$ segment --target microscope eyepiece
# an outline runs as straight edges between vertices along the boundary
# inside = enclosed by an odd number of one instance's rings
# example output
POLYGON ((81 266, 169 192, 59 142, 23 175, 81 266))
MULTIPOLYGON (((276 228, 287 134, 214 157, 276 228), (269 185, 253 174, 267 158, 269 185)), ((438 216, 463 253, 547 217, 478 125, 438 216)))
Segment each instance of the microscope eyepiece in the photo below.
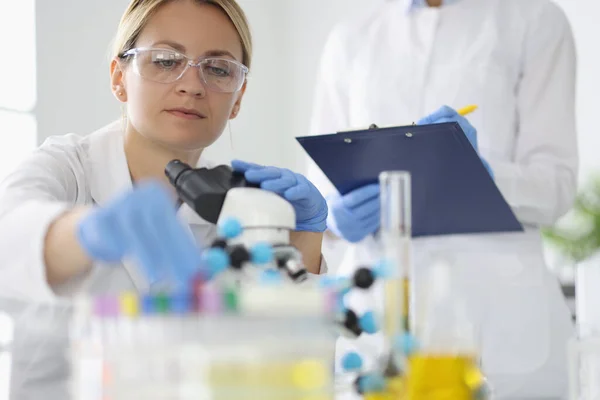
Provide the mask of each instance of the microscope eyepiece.
POLYGON ((165 168, 165 174, 175 189, 180 199, 192 208, 200 217, 209 222, 216 224, 224 201, 227 193, 231 189, 237 187, 259 187, 259 185, 250 183, 246 181, 243 174, 232 170, 232 168, 226 165, 222 165, 212 168, 193 168, 189 165, 179 160, 171 160, 165 168))
POLYGON ((168 178, 171 184, 176 187, 178 178, 185 172, 193 169, 189 165, 179 160, 171 160, 167 165, 165 169, 165 174, 168 178))

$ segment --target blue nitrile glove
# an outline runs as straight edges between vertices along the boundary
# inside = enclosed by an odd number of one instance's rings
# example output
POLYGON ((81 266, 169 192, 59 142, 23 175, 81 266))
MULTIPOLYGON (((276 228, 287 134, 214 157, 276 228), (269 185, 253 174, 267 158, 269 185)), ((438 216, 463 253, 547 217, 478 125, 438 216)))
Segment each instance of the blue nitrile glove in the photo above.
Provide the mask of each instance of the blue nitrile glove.
POLYGON ((357 189, 343 196, 336 194, 328 197, 327 201, 330 212, 327 220, 328 228, 338 236, 352 243, 359 242, 367 236, 377 231, 380 225, 380 188, 378 184, 372 184, 357 189))
POLYGON ((278 194, 290 202, 295 210, 296 218, 296 231, 323 232, 326 230, 326 221, 328 212, 326 201, 319 191, 307 178, 302 175, 289 170, 270 166, 263 166, 238 160, 232 160, 232 166, 234 170, 244 173, 245 177, 249 182, 260 184, 261 188, 278 194))
POLYGON ((201 252, 191 236, 177 218, 175 206, 163 184, 155 182, 144 182, 133 189, 117 197, 107 204, 92 211, 80 222, 77 231, 77 237, 80 244, 89 257, 95 261, 112 263, 120 261, 126 257, 131 257, 143 271, 150 284, 166 280, 185 287, 201 267, 201 252))
MULTIPOLYGON (((464 132, 467 138, 479 155, 477 136, 477 131, 466 118, 462 116, 455 110, 448 106, 444 105, 432 114, 423 118, 416 123, 418 125, 453 122, 457 122, 464 132)), ((487 161, 480 156, 480 158, 485 167, 492 178, 494 177, 493 171, 487 161)))

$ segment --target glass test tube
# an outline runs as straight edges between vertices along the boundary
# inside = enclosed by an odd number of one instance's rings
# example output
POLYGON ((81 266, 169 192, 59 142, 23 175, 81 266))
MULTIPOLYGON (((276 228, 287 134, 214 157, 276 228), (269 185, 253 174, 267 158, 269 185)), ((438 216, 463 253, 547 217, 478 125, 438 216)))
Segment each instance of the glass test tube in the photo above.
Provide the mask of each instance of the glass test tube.
POLYGON ((411 180, 409 172, 399 171, 385 171, 380 174, 379 179, 381 191, 381 226, 380 237, 382 241, 384 258, 391 274, 385 281, 384 288, 384 332, 387 337, 392 340, 400 334, 410 331, 410 294, 411 244, 412 229, 411 218, 411 180))

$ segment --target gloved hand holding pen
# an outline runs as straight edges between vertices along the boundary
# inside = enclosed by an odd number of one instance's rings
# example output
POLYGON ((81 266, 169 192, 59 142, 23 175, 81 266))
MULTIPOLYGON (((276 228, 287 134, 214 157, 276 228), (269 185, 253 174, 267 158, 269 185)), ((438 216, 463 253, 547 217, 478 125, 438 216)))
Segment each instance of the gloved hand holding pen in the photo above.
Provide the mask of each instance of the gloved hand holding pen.
MULTIPOLYGON (((327 220, 327 228, 338 236, 352 243, 359 242, 369 235, 374 233, 380 228, 380 200, 379 196, 380 190, 379 185, 371 184, 357 189, 343 196, 335 194, 328 197, 329 216, 327 220)), ((417 125, 451 122, 458 122, 472 146, 478 153, 477 131, 464 116, 475 109, 475 106, 470 106, 458 111, 443 105, 440 109, 418 121, 417 125)), ((483 164, 493 179, 493 173, 487 161, 480 157, 483 164)))
MULTIPOLYGON (((479 151, 477 137, 477 131, 473 125, 464 116, 465 112, 456 111, 452 108, 448 106, 443 106, 433 113, 423 118, 417 122, 417 125, 432 124, 450 122, 457 122, 461 127, 470 143, 479 155, 479 151)), ((480 158, 483 164, 492 178, 495 176, 488 162, 480 156, 480 158)))

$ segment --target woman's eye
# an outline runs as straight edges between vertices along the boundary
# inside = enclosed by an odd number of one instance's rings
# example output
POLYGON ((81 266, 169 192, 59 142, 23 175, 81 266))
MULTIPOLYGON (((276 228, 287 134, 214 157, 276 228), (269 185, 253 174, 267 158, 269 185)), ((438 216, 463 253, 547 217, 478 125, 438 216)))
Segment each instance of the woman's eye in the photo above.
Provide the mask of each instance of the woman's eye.
POLYGON ((170 68, 176 67, 179 63, 179 61, 173 60, 159 60, 161 59, 153 61, 155 64, 163 68, 169 69, 170 68))
POLYGON ((225 69, 217 67, 208 67, 208 71, 212 74, 218 76, 229 76, 229 71, 225 69))

